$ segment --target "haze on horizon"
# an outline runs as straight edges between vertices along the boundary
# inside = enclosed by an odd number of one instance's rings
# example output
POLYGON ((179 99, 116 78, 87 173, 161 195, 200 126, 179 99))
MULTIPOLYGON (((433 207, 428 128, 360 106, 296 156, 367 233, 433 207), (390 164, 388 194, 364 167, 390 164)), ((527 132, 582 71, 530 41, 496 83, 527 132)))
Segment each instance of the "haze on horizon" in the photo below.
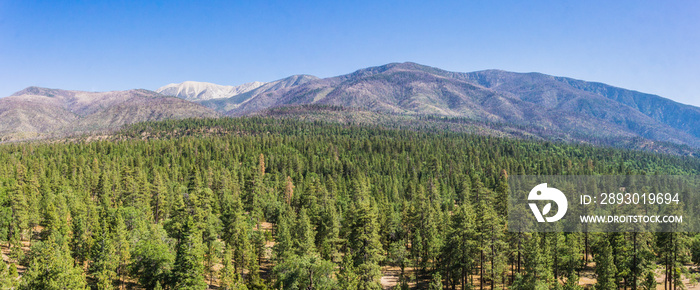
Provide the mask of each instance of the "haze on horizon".
POLYGON ((542 1, 532 2, 510 1, 466 2, 376 1, 331 2, 319 1, 293 2, 289 1, 245 2, 212 1, 205 4, 181 1, 162 1, 128 3, 123 1, 78 2, 74 3, 31 1, 0 1, 0 98, 30 86, 38 86, 73 90, 102 91, 142 88, 153 90, 168 84, 191 80, 233 85, 256 81, 268 82, 296 74, 307 74, 323 77, 345 74, 361 68, 395 62, 409 61, 453 71, 466 72, 487 69, 542 73, 604 83, 620 87, 659 95, 683 103, 700 106, 700 33, 700 3, 692 1, 542 1))

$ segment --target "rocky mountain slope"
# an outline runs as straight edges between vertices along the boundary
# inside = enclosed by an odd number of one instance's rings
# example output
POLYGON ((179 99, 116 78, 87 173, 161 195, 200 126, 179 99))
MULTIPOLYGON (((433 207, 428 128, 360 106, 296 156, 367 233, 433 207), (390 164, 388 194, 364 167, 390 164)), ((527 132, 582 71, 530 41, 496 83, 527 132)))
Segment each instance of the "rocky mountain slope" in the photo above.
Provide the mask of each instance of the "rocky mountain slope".
POLYGON ((188 81, 178 84, 169 84, 156 90, 156 92, 164 95, 173 96, 190 101, 202 101, 216 99, 228 98, 248 92, 265 84, 262 82, 253 82, 244 84, 237 86, 226 86, 203 82, 188 81))
POLYGON ((397 126, 408 123, 411 128, 438 128, 509 137, 580 142, 656 150, 669 144, 694 148, 689 151, 682 148, 673 152, 693 152, 700 147, 700 108, 682 104, 657 96, 597 83, 535 73, 516 73, 497 70, 490 70, 467 73, 452 72, 413 63, 394 63, 362 69, 349 74, 323 79, 307 75, 297 75, 267 83, 251 83, 236 87, 194 82, 167 85, 156 92, 142 90, 96 93, 59 90, 31 87, 0 100, 0 137, 4 140, 26 139, 110 129, 137 122, 177 118, 257 115, 397 126))
POLYGON ((146 121, 157 120, 202 117, 218 117, 218 113, 201 105, 176 98, 164 96, 155 92, 144 90, 136 90, 105 92, 100 93, 29 87, 10 96, 0 99, 0 137, 2 141, 7 141, 33 139, 47 137, 58 137, 72 134, 119 128, 123 125, 146 121))
POLYGON ((225 99, 217 99, 200 102, 206 106, 221 112, 226 112, 234 110, 242 106, 259 107, 264 108, 268 107, 269 103, 268 99, 276 97, 278 93, 296 87, 300 86, 309 82, 319 80, 317 77, 308 75, 295 75, 286 78, 266 83, 257 88, 241 94, 225 99))
MULTIPOLYGON (((450 72, 413 63, 394 63, 386 65, 359 70, 350 74, 324 79, 309 79, 301 84, 268 90, 259 94, 239 96, 230 99, 236 106, 212 106, 210 101, 204 104, 233 116, 242 116, 260 112, 269 108, 315 104, 355 108, 373 112, 422 116, 427 115, 466 119, 484 123, 531 127, 545 135, 563 135, 570 139, 641 138, 700 147, 700 108, 681 104, 661 97, 601 84, 535 73, 516 73, 494 70, 465 73, 450 72)), ((214 101, 223 104, 227 99, 214 101)))

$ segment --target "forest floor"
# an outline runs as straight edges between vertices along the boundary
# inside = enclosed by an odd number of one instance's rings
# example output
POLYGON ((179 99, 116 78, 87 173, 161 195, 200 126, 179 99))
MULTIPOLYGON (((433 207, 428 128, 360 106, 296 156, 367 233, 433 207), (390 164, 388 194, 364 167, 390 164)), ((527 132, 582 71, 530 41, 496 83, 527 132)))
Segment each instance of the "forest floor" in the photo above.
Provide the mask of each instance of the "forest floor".
MULTIPOLYGON (((401 273, 400 267, 384 266, 382 269, 382 275, 381 282, 383 289, 391 289, 399 284, 401 273)), ((410 267, 406 267, 404 275, 410 279, 408 284, 410 289, 425 289, 430 281, 430 276, 418 276, 418 270, 410 267)), ((595 271, 595 262, 589 262, 586 266, 580 273, 579 285, 588 288, 596 284, 595 271)), ((656 270, 657 290, 663 290, 665 277, 663 269, 656 270)), ((700 284, 694 285, 690 285, 690 279, 686 277, 683 282, 685 289, 694 290, 700 290, 700 284)), ((693 273, 700 271, 700 268, 689 264, 685 266, 693 273)), ((476 290, 479 289, 479 279, 475 275, 472 282, 476 290)), ((501 283, 497 283, 493 288, 500 289, 505 289, 501 283)), ((483 289, 490 289, 490 284, 486 283, 483 289)), ((561 283, 566 282, 563 279, 561 283)))
MULTIPOLYGON (((403 274, 409 279, 408 284, 410 289, 426 289, 430 280, 430 276, 421 274, 418 268, 406 267, 403 274)), ((381 284, 384 289, 391 289, 400 283, 401 268, 392 266, 383 266, 382 271, 381 284)), ((595 276, 595 262, 589 262, 584 270, 579 273, 580 279, 579 284, 587 288, 594 285, 597 282, 595 276)), ((272 264, 269 257, 265 257, 261 264, 261 276, 266 279, 270 274, 272 264)), ((0 258, 6 262, 11 263, 11 253, 7 243, 0 243, 0 258)), ((656 273, 657 289, 665 289, 663 284, 665 277, 663 269, 659 267, 656 273)), ((700 290, 700 284, 691 285, 689 278, 685 277, 682 282, 687 289, 695 289, 700 290)), ((142 289, 136 285, 135 281, 125 280, 124 285, 126 289, 142 289)), ((30 241, 22 241, 22 249, 26 256, 30 249, 30 241)), ((700 273, 700 267, 689 264, 687 266, 691 273, 700 273)), ((272 231, 272 225, 268 223, 262 223, 262 229, 265 231, 272 231)), ((271 254, 270 252, 275 243, 269 241, 265 246, 268 251, 267 256, 271 254)), ((218 289, 218 281, 214 277, 212 285, 209 285, 209 289, 218 289)), ((478 276, 473 276, 473 284, 478 290, 479 286, 478 276)), ((25 266, 17 266, 20 277, 26 270, 25 266)), ((501 283, 497 283, 494 288, 499 289, 505 289, 501 283)), ((217 264, 213 268, 218 271, 223 265, 217 264)), ((35 229, 35 233, 42 232, 40 227, 35 229)), ((490 289, 490 284, 486 284, 483 289, 490 289)), ((39 236, 35 234, 35 239, 39 236)))

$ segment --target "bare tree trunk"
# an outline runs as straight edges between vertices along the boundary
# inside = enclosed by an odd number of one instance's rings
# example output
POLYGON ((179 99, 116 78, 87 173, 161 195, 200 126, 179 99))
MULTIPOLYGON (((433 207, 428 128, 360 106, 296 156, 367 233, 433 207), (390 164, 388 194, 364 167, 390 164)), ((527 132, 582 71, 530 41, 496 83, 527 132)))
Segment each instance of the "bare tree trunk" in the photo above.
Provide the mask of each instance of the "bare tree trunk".
POLYGON ((484 268, 483 264, 484 260, 484 253, 483 248, 480 252, 480 280, 479 278, 480 289, 483 290, 484 279, 483 274, 484 276, 484 268))
POLYGON ((637 264, 637 232, 634 232, 633 235, 633 282, 632 289, 635 290, 637 289, 637 279, 638 275, 637 270, 638 269, 637 264))

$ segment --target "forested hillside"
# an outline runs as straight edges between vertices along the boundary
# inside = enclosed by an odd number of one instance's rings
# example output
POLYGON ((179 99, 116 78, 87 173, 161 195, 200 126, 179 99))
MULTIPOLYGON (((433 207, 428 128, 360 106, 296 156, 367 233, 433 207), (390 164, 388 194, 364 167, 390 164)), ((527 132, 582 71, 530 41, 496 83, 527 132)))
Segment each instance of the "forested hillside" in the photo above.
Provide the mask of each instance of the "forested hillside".
POLYGON ((0 242, 4 261, 0 265, 0 288, 37 289, 354 289, 409 288, 438 289, 580 289, 579 284, 597 289, 650 289, 658 281, 680 287, 697 281, 687 266, 700 260, 700 238, 688 233, 508 233, 506 202, 508 175, 672 174, 697 175, 700 171, 700 159, 609 148, 507 139, 452 132, 436 133, 267 118, 222 118, 140 123, 102 141, 7 144, 0 146, 0 242))

